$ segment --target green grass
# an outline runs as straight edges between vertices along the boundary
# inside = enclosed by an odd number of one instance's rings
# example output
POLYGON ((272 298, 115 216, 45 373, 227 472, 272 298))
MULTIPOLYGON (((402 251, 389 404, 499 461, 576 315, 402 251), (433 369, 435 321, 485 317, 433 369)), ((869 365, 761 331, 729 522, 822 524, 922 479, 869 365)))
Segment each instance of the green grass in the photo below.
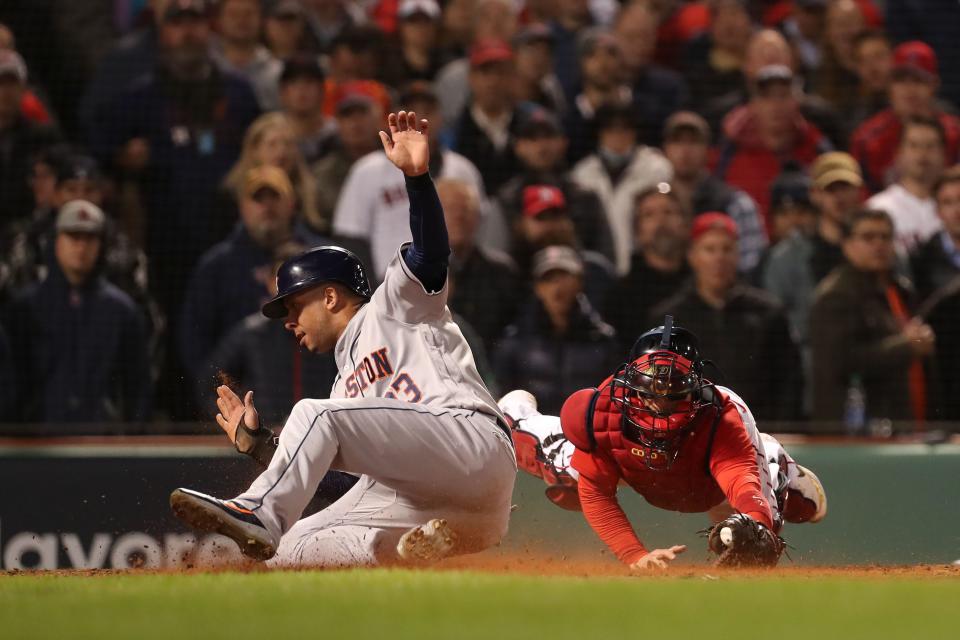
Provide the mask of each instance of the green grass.
POLYGON ((336 638, 393 640, 397 638, 506 640, 511 638, 552 639, 669 638, 805 639, 960 638, 960 580, 881 577, 851 578, 809 578, 792 576, 652 578, 545 578, 450 571, 359 570, 344 572, 295 572, 190 574, 126 574, 101 576, 19 575, 0 576, 0 637, 7 639, 32 638, 160 638, 170 640, 189 638, 336 638))

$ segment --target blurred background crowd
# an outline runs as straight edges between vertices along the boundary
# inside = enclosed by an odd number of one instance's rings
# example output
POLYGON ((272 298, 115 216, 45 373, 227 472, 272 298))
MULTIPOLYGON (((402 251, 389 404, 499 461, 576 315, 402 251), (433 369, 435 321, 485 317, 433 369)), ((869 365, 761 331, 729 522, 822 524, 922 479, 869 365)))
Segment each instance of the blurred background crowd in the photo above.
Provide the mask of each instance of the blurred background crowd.
POLYGON ((960 62, 960 3, 914 0, 180 0, 7 0, 0 5, 0 423, 159 424, 208 419, 219 380, 255 390, 261 416, 274 425, 303 397, 326 397, 336 372, 332 357, 304 353, 281 326, 258 315, 280 261, 315 244, 342 244, 364 257, 375 285, 409 231, 404 179, 382 154, 377 134, 390 110, 411 109, 432 122, 432 165, 452 244, 449 306, 473 348, 481 372, 495 394, 522 386, 537 395, 544 413, 556 413, 569 392, 600 382, 621 363, 637 336, 670 314, 700 337, 708 378, 737 390, 761 421, 790 423, 780 430, 879 435, 960 419, 960 62))

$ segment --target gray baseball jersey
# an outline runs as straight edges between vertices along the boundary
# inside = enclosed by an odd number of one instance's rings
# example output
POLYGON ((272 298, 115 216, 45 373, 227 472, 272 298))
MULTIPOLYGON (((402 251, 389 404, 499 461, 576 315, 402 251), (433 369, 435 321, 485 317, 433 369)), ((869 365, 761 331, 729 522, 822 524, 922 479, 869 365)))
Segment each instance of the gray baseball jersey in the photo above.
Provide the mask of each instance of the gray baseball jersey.
POLYGON ((454 553, 476 552, 497 543, 506 532, 516 472, 515 455, 499 409, 480 379, 470 350, 445 304, 447 289, 428 294, 398 253, 387 269, 385 281, 348 324, 334 350, 339 373, 329 400, 304 400, 296 404, 281 433, 276 452, 268 467, 235 502, 252 510, 279 544, 274 564, 286 566, 346 566, 373 565, 396 560, 396 542, 404 532, 433 518, 445 518, 460 538, 454 553), (300 516, 327 470, 331 468, 362 475, 357 485, 330 507, 301 520, 300 516))

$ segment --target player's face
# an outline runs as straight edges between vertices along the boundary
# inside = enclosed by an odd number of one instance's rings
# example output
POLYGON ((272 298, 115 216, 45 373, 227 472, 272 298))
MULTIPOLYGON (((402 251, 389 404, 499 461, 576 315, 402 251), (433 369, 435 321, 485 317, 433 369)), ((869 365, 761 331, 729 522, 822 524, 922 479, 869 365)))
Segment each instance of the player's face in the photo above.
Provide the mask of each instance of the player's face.
POLYGON ((313 353, 324 353, 333 349, 339 336, 330 309, 330 291, 337 291, 332 287, 321 286, 292 295, 284 301, 288 312, 284 327, 292 333, 300 346, 313 353))
POLYGON ((843 248, 844 255, 854 268, 860 271, 872 273, 884 273, 890 270, 893 266, 895 254, 893 239, 893 228, 887 221, 866 219, 858 222, 848 238, 844 241, 843 248))

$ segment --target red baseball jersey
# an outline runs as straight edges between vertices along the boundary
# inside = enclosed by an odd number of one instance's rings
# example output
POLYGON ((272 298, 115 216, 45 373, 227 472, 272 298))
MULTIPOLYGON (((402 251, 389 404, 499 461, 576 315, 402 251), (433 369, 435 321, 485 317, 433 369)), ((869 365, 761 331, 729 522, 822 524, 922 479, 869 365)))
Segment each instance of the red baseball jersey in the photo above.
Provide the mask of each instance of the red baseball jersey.
POLYGON ((573 394, 566 402, 561 413, 563 433, 577 448, 570 463, 580 474, 578 488, 584 515, 597 534, 623 562, 630 564, 648 552, 635 533, 618 502, 616 492, 621 482, 630 486, 655 507, 682 512, 704 512, 726 501, 735 509, 773 529, 773 487, 764 459, 759 434, 750 411, 737 395, 724 387, 707 388, 703 393, 710 402, 697 413, 690 430, 683 438, 674 462, 667 467, 653 468, 662 463, 662 455, 624 437, 621 427, 622 414, 619 406, 612 401, 611 376, 597 389, 586 389, 573 394))

